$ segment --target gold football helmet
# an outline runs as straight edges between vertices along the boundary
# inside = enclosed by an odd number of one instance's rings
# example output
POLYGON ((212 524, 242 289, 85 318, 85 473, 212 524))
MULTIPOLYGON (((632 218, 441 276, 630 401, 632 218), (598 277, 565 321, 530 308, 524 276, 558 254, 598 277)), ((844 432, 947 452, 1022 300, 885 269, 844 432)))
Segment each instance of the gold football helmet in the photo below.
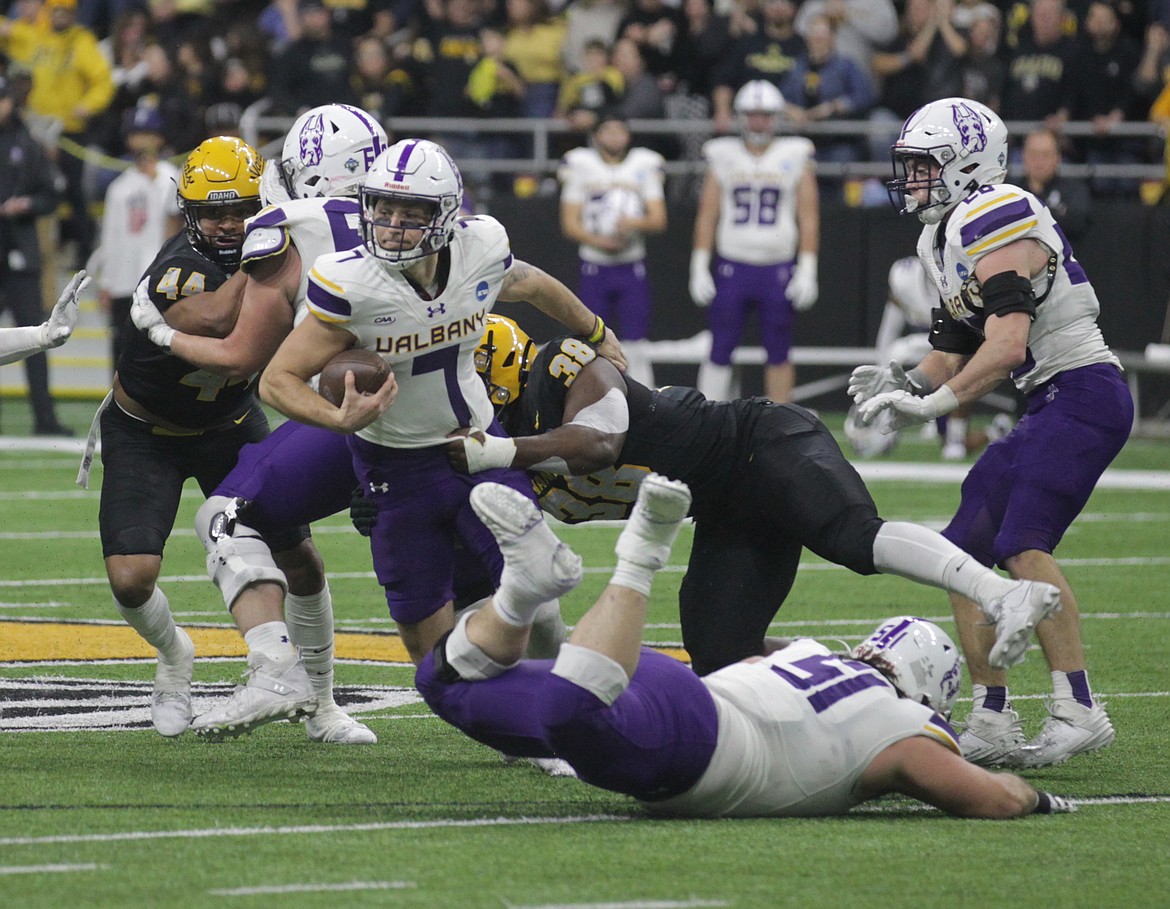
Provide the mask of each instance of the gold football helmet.
POLYGON ((256 150, 239 138, 221 136, 205 140, 189 154, 183 166, 178 193, 178 203, 185 220, 188 237, 193 246, 204 255, 231 271, 238 269, 244 234, 243 221, 260 210, 260 179, 265 162, 256 150), (217 225, 208 232, 200 221, 217 221, 217 225), (233 228, 226 227, 233 219, 239 225, 233 228))
POLYGON ((489 313, 486 317, 483 337, 475 355, 476 369, 485 382, 490 398, 497 412, 518 398, 526 384, 532 360, 537 350, 536 345, 513 319, 489 313))

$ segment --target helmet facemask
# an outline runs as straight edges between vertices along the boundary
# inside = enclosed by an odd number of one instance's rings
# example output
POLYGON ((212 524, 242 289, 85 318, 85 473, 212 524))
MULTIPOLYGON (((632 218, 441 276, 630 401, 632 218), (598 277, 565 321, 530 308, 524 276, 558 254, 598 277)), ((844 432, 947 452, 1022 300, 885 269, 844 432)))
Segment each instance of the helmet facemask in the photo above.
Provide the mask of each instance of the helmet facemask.
POLYGON ((914 213, 925 224, 937 224, 966 195, 968 190, 976 188, 973 182, 964 183, 962 172, 948 173, 948 166, 954 159, 954 153, 948 146, 927 149, 909 149, 895 146, 891 151, 895 178, 887 183, 887 190, 891 203, 901 214, 914 213), (925 204, 920 202, 913 193, 925 189, 929 191, 925 204))
POLYGON ((232 273, 239 267, 244 236, 243 222, 260 210, 260 178, 265 162, 252 147, 235 137, 214 137, 203 142, 188 155, 182 171, 178 193, 178 205, 183 215, 189 242, 204 256, 232 273), (228 216, 239 222, 239 229, 228 234, 217 231, 209 234, 204 228, 203 220, 222 220, 228 216))
POLYGON ((361 206, 361 231, 366 246, 375 257, 397 268, 402 269, 440 251, 449 241, 451 230, 451 214, 458 212, 458 201, 449 195, 435 199, 403 193, 382 192, 363 187, 359 195, 361 206), (417 216, 398 216, 397 224, 393 222, 387 209, 388 205, 396 209, 410 209, 418 212, 417 216), (416 242, 406 245, 409 234, 421 230, 421 235, 416 242), (394 244, 395 234, 399 242, 394 244))
POLYGON ((489 396, 498 417, 502 410, 519 398, 526 384, 531 366, 531 360, 536 352, 536 346, 525 332, 512 320, 502 316, 489 315, 486 320, 484 335, 475 353, 475 364, 477 372, 484 381, 489 396))

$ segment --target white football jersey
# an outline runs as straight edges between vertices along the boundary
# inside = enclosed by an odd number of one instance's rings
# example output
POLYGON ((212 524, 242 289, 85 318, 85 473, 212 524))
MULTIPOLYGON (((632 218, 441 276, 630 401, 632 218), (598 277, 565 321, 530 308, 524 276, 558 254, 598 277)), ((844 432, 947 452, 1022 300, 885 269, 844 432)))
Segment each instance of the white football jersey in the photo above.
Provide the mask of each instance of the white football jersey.
POLYGON ((716 236, 715 250, 719 255, 737 262, 756 265, 776 264, 795 260, 798 249, 799 235, 796 217, 797 185, 813 159, 813 144, 804 137, 777 137, 761 155, 751 153, 741 138, 723 137, 706 141, 702 149, 710 172, 719 182, 722 194, 716 236))
POLYGON ((940 304, 938 291, 929 275, 916 256, 908 256, 894 262, 889 271, 888 280, 889 299, 895 303, 904 316, 906 327, 918 331, 929 330, 933 321, 932 310, 940 304))
POLYGON ((811 639, 801 639, 757 662, 740 662, 703 678, 715 701, 718 717, 718 741, 708 769, 690 790, 671 799, 644 804, 654 813, 710 817, 759 816, 811 816, 841 814, 860 802, 853 789, 864 769, 887 746, 906 738, 922 734, 960 753, 954 731, 928 707, 900 697, 883 674, 865 663, 833 655, 826 647, 811 639))
POLYGON ((246 234, 241 257, 242 267, 246 270, 262 259, 282 254, 292 242, 301 257, 302 274, 295 301, 294 325, 299 324, 308 314, 306 298, 310 270, 317 259, 324 255, 351 250, 363 244, 360 229, 360 206, 356 199, 340 198, 296 199, 266 208, 246 222, 246 234))
POLYGON ((949 314, 982 334, 985 319, 980 282, 975 277, 975 265, 983 255, 1021 239, 1032 238, 1050 251, 1049 267, 1031 279, 1037 301, 1036 316, 1029 331, 1027 360, 1011 375, 1020 392, 1027 394, 1060 372, 1102 362, 1121 365, 1104 341, 1096 322, 1100 307, 1095 291, 1047 207, 1031 193, 1011 183, 981 188, 963 200, 942 224, 924 226, 918 242, 918 255, 936 287, 949 314), (936 253, 939 228, 945 228, 941 260, 936 253))
POLYGON ((483 335, 486 314, 492 309, 512 260, 507 233, 495 218, 480 216, 458 221, 449 245, 450 267, 445 287, 434 299, 424 299, 401 272, 376 259, 363 244, 349 252, 326 255, 317 260, 309 276, 308 307, 315 317, 342 326, 357 338, 357 346, 376 351, 392 366, 398 385, 398 395, 389 410, 357 435, 368 441, 391 448, 421 448, 446 444, 448 434, 461 427, 487 428, 495 415, 483 382, 475 370, 474 355, 483 335))
MULTIPOLYGON (((631 148, 623 160, 615 164, 607 163, 595 149, 579 148, 566 153, 557 174, 563 186, 561 200, 582 205, 582 220, 587 231, 605 236, 616 236, 618 221, 623 217, 638 218, 645 216, 647 201, 663 199, 663 160, 662 155, 644 148, 631 148)), ((581 260, 602 264, 620 264, 644 259, 646 254, 644 238, 636 234, 622 251, 613 253, 583 244, 578 247, 581 260)))

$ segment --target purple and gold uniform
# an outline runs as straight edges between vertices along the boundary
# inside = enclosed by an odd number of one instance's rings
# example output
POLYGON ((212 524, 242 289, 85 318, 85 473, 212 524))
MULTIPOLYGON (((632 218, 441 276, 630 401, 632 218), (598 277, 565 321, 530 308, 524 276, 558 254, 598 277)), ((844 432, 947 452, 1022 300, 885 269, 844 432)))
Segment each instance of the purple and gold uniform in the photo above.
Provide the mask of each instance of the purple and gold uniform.
POLYGON ((472 486, 485 480, 503 483, 533 495, 526 474, 517 470, 489 470, 472 478, 455 472, 444 453, 448 435, 459 428, 493 426, 493 409, 473 360, 489 313, 512 261, 507 235, 499 221, 482 215, 458 222, 447 245, 439 251, 438 290, 433 297, 412 284, 403 272, 387 268, 364 247, 319 258, 309 275, 308 304, 312 316, 343 327, 357 338, 357 346, 379 352, 391 365, 399 386, 394 404, 380 418, 348 439, 357 478, 379 512, 370 537, 377 579, 383 585, 392 617, 398 622, 418 623, 452 599, 456 539, 497 580, 504 565, 495 541, 473 512, 467 499, 472 486))
POLYGON ((941 351, 970 355, 982 344, 985 319, 980 282, 975 277, 975 266, 984 255, 1020 239, 1032 239, 1049 251, 1048 267, 1032 279, 1036 299, 1025 362, 1011 374, 1016 387, 1026 398, 1026 413, 1011 433, 989 446, 964 480, 962 503, 944 535, 987 565, 1003 564, 1007 558, 1027 550, 1052 552, 1091 494, 1101 474, 1125 444, 1133 422, 1133 402, 1118 361, 1105 343, 1096 321, 1100 307, 1091 283, 1049 210, 1035 196, 1020 187, 1006 184, 982 187, 960 202, 943 224, 924 226, 918 245, 918 255, 940 294, 943 304, 932 330, 932 346, 941 351))
POLYGON ((628 687, 609 705, 582 687, 551 671, 554 661, 527 661, 495 678, 477 682, 452 681, 436 671, 433 653, 423 659, 415 684, 436 714, 477 740, 511 755, 563 757, 586 783, 637 798, 654 814, 699 817, 819 816, 844 814, 861 801, 854 793, 855 784, 869 763, 890 744, 916 736, 927 737, 958 753, 955 733, 933 709, 900 696, 885 676, 866 663, 836 655, 814 640, 801 639, 759 661, 736 663, 699 680, 683 663, 645 648, 628 687))
MULTIPOLYGON (((544 511, 565 523, 629 517, 642 479, 651 471, 688 483, 692 491, 695 532, 689 565, 679 593, 683 641, 697 673, 707 673, 759 652, 763 636, 792 586, 803 547, 865 576, 874 573, 873 542, 883 522, 867 489, 825 425, 804 408, 757 399, 712 403, 695 390, 674 386, 652 391, 626 376, 629 428, 614 466, 586 476, 540 473, 532 481, 544 511)), ((520 402, 504 411, 505 428, 514 436, 539 434, 562 425, 567 393, 579 371, 598 356, 591 347, 575 337, 548 342, 534 360, 520 402)))

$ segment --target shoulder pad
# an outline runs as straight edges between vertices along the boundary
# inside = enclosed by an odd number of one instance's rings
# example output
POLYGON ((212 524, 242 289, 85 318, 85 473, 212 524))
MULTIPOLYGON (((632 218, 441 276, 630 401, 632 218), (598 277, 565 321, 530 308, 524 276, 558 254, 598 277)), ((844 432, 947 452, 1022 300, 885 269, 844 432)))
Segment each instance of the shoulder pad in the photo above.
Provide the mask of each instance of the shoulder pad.
POLYGON ((287 228, 276 226, 257 226, 247 231, 241 251, 241 268, 247 271, 260 261, 280 256, 287 250, 290 244, 290 237, 287 228))
POLYGON ((948 239, 961 245, 967 256, 975 257, 1026 236, 1027 232, 1039 224, 1034 203, 1038 204, 1033 196, 1020 188, 1009 185, 983 188, 963 200, 956 209, 948 228, 948 239))

